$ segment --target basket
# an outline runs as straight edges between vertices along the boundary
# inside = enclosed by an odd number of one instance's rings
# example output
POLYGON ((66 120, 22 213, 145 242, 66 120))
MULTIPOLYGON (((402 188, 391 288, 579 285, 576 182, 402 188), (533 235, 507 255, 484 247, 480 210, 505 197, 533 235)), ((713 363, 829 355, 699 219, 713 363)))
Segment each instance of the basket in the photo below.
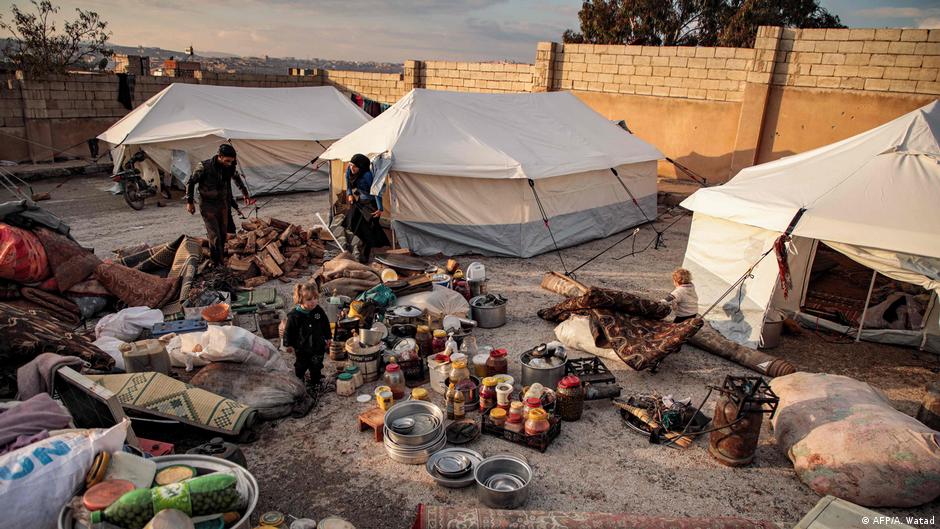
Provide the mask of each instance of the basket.
POLYGON ((516 433, 494 425, 489 417, 489 409, 481 414, 481 429, 482 433, 500 438, 522 446, 536 449, 543 453, 547 450, 548 446, 560 435, 561 427, 561 418, 553 414, 549 420, 550 426, 549 430, 545 433, 534 435, 526 435, 523 433, 516 433))

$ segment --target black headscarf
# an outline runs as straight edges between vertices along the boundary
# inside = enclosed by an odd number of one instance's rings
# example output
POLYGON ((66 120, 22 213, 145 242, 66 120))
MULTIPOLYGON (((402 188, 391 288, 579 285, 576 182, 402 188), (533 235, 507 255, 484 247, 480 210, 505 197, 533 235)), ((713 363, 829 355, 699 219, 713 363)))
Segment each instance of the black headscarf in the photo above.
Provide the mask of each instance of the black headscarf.
POLYGON ((220 145, 218 153, 220 156, 236 158, 236 152, 234 148, 231 144, 225 143, 220 145))
POLYGON ((371 170, 371 163, 368 157, 360 153, 361 154, 356 154, 351 158, 350 163, 354 165, 358 168, 359 172, 356 176, 358 177, 363 175, 371 170))

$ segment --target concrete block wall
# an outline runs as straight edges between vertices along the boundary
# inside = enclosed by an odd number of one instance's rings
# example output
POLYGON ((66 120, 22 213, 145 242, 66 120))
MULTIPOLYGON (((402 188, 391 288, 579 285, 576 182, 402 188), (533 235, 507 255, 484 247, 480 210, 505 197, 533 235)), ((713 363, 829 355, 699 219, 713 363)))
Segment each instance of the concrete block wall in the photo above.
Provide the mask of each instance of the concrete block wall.
POLYGON ((410 88, 406 89, 403 74, 392 74, 352 71, 330 70, 324 70, 321 72, 322 84, 334 86, 348 96, 353 92, 357 93, 367 98, 384 103, 393 103, 405 95, 410 88))
POLYGON ((742 101, 748 74, 754 67, 755 50, 730 48, 634 46, 579 44, 557 44, 553 56, 551 87, 555 90, 572 90, 720 101, 742 101))
MULTIPOLYGON (((940 95, 940 29, 888 29, 784 29, 780 31, 779 44, 773 59, 775 64, 771 81, 772 85, 783 86, 919 94, 940 95)), ((772 36, 757 38, 756 48, 771 46, 772 36)))
POLYGON ((532 92, 534 66, 530 64, 476 62, 421 61, 419 65, 415 86, 435 90, 496 93, 532 92))

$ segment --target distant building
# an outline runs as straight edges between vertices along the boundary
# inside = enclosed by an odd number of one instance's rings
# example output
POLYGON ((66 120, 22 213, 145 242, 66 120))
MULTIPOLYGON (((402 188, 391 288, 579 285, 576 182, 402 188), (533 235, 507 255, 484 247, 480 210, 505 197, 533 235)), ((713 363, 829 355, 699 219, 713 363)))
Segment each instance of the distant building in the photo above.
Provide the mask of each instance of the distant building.
POLYGON ((116 54, 113 57, 115 62, 114 69, 115 73, 127 73, 137 75, 150 75, 150 61, 149 57, 143 57, 138 55, 116 54))
POLYGON ((194 61, 180 61, 172 59, 164 60, 163 69, 163 75, 171 77, 185 77, 190 78, 195 77, 195 71, 201 71, 201 63, 194 61))

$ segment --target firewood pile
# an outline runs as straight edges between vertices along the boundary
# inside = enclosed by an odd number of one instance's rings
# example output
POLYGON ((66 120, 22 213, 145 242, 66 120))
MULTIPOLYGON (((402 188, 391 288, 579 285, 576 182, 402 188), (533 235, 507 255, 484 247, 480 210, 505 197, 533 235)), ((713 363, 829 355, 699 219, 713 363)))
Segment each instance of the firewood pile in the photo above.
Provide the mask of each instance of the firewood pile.
POLYGON ((312 265, 322 265, 325 249, 325 240, 330 236, 317 228, 308 229, 274 218, 257 218, 244 221, 235 236, 226 242, 227 266, 243 278, 245 287, 255 287, 276 278, 286 283, 299 276, 312 265))

